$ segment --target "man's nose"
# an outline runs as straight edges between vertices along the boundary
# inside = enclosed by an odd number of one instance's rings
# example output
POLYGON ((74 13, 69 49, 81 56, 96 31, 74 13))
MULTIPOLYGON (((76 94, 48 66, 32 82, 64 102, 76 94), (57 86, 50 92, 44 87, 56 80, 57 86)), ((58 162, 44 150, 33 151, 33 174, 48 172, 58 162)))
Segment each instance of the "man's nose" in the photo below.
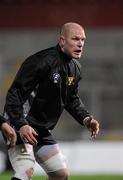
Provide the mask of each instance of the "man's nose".
POLYGON ((81 41, 78 42, 78 47, 82 47, 83 46, 83 42, 81 41))

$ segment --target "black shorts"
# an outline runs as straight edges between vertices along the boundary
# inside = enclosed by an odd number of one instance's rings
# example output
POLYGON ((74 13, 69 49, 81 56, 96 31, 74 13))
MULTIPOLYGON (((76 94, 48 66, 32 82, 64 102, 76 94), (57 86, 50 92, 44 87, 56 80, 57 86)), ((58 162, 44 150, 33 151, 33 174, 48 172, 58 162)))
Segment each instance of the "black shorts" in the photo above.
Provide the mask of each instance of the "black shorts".
MULTIPOLYGON (((42 128, 39 129, 35 128, 37 129, 34 128, 38 134, 37 138, 36 136, 38 143, 37 145, 43 146, 44 145, 50 145, 58 143, 54 140, 54 138, 49 130, 42 128)), ((17 144, 16 142, 17 145, 22 144, 23 144, 23 142, 18 132, 17 135, 17 144)))

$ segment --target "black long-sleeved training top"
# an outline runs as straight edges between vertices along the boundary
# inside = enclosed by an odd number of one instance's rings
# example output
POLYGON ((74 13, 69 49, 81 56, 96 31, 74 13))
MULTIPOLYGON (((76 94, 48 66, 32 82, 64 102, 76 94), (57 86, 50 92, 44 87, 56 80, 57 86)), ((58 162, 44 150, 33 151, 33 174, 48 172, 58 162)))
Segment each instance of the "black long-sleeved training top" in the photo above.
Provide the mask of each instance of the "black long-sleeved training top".
POLYGON ((0 115, 0 128, 2 124, 6 122, 5 118, 4 117, 0 115))
POLYGON ((24 61, 19 70, 7 94, 6 101, 5 110, 10 118, 10 122, 18 129, 24 125, 29 124, 33 127, 53 129, 57 122, 64 108, 83 126, 83 119, 88 116, 90 116, 84 105, 80 99, 78 95, 78 83, 81 78, 81 68, 80 63, 76 60, 72 59, 62 52, 60 46, 56 45, 58 46, 47 49, 41 51, 29 57, 24 61), (29 112, 26 118, 23 117, 23 105, 25 101, 29 98, 30 94, 36 87, 38 87, 37 92, 32 104, 29 112))

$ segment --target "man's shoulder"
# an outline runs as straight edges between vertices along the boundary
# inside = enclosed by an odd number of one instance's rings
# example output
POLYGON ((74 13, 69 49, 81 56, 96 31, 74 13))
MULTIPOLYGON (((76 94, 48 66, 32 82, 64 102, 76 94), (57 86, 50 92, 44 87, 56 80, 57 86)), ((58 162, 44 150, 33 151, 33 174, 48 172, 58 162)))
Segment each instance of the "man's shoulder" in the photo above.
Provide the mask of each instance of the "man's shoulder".
POLYGON ((55 53, 56 55, 56 48, 54 47, 49 47, 51 48, 44 49, 39 51, 32 55, 33 56, 40 57, 38 58, 52 57, 55 53))
POLYGON ((44 49, 37 52, 27 58, 28 59, 34 59, 39 62, 46 61, 44 62, 48 62, 50 59, 50 61, 55 59, 56 52, 56 48, 54 47, 49 47, 51 48, 44 49))
POLYGON ((50 47, 52 48, 46 48, 48 49, 41 50, 27 57, 22 63, 22 65, 26 65, 30 64, 29 65, 31 64, 35 66, 35 65, 38 66, 39 64, 39 66, 41 65, 42 67, 42 63, 46 65, 46 64, 50 66, 55 59, 55 56, 56 52, 55 47, 50 47))

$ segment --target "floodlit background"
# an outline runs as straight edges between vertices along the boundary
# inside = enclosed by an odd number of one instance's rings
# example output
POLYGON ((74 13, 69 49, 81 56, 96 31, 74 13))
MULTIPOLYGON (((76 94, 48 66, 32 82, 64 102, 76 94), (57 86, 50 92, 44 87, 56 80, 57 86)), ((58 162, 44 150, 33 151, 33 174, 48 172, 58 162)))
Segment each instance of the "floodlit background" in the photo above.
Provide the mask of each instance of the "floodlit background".
MULTIPOLYGON (((59 35, 60 27, 67 22, 76 22, 81 24, 85 29, 87 39, 85 43, 84 54, 80 61, 82 65, 82 70, 83 78, 80 84, 79 94, 87 108, 100 122, 101 126, 101 130, 99 135, 95 141, 90 141, 88 131, 77 123, 70 115, 65 112, 62 115, 59 122, 53 132, 54 136, 59 142, 64 153, 67 157, 68 163, 71 173, 85 174, 88 173, 110 173, 123 174, 123 146, 122 142, 123 138, 123 15, 122 10, 123 4, 123 0, 106 0, 102 1, 94 0, 47 0, 43 1, 39 0, 1 0, 0 3, 0 111, 2 114, 6 93, 19 67, 26 57, 40 50, 57 44, 59 35)), ((1 136, 0 135, 1 140, 0 151, 1 151, 0 156, 3 163, 0 164, 0 170, 1 172, 10 167, 6 159, 6 148, 1 136)), ((40 173, 41 171, 37 164, 35 172, 40 173)))

